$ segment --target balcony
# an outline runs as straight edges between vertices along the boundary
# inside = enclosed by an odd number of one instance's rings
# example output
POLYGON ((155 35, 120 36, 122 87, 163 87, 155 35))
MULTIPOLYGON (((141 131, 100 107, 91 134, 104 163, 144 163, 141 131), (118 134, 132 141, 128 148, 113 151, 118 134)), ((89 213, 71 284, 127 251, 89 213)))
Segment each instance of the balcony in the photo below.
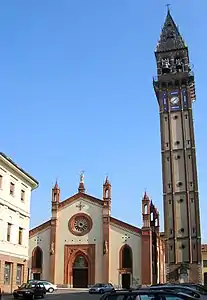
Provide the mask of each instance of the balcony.
POLYGON ((165 74, 160 75, 158 76, 154 76, 153 79, 153 85, 155 86, 159 86, 159 84, 165 83, 169 83, 173 81, 178 81, 178 82, 182 81, 186 82, 187 81, 191 83, 194 82, 194 73, 191 69, 191 71, 185 72, 178 72, 172 73, 172 72, 165 74))

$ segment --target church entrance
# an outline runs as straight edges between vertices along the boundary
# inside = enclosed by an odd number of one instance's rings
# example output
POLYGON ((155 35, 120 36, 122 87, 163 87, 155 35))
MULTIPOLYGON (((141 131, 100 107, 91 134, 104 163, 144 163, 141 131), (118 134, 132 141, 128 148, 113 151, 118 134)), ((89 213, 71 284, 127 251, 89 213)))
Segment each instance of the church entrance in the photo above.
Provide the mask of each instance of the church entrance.
POLYGON ((40 280, 41 278, 41 274, 39 273, 33 273, 33 280, 40 280))
POLYGON ((78 255, 75 260, 73 264, 72 270, 73 278, 73 288, 87 288, 88 286, 88 263, 86 259, 83 255, 78 255))
POLYGON ((122 274, 122 288, 125 289, 129 289, 131 284, 131 277, 130 279, 131 275, 130 273, 125 273, 127 274, 122 274))
POLYGON ((132 250, 130 246, 126 244, 120 249, 120 269, 119 271, 121 275, 121 284, 122 288, 127 289, 129 289, 131 285, 132 271, 133 261, 132 254, 132 250))

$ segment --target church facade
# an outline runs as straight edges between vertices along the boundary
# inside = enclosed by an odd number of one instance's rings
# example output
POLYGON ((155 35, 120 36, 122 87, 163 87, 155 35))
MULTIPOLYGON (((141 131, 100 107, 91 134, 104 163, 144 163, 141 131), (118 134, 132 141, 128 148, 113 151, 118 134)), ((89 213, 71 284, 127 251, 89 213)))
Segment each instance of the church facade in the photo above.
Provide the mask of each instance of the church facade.
POLYGON ((110 282, 116 286, 122 286, 124 287, 161 282, 165 282, 164 253, 164 244, 162 236, 159 231, 159 213, 145 192, 142 202, 143 227, 139 228, 114 218, 111 215, 111 185, 107 177, 103 185, 103 199, 98 199, 85 193, 83 175, 81 175, 78 192, 64 201, 60 201, 60 190, 57 182, 52 190, 51 219, 35 228, 30 230, 29 249, 29 256, 30 278, 48 280, 60 286, 75 287, 87 287, 96 283, 101 282, 105 283, 110 282))

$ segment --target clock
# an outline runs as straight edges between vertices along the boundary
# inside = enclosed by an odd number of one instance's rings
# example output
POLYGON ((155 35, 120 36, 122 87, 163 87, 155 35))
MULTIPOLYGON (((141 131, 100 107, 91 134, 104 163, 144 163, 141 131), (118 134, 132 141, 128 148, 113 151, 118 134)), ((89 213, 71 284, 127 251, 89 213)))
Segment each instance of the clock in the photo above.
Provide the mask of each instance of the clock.
POLYGON ((178 96, 175 96, 171 97, 170 101, 172 105, 177 105, 179 102, 179 97, 178 96))

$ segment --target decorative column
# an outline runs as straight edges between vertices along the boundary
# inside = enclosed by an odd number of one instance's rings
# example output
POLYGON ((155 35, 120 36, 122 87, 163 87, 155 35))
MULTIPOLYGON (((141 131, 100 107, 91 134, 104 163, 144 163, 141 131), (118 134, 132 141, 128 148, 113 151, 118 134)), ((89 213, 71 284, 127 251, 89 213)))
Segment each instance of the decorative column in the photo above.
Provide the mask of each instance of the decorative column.
POLYGON ((58 185, 57 182, 56 183, 53 189, 52 190, 52 215, 51 222, 50 241, 50 263, 51 273, 50 271, 51 281, 53 283, 55 283, 56 279, 55 277, 56 259, 56 244, 57 230, 58 212, 58 205, 60 201, 60 190, 58 185))
POLYGON ((148 196, 145 191, 142 201, 142 214, 143 218, 142 237, 142 246, 141 250, 142 256, 142 284, 147 285, 152 284, 152 231, 150 225, 150 200, 148 196))
POLYGON ((111 204, 111 185, 108 179, 108 177, 107 176, 104 184, 103 187, 103 234, 103 282, 109 282, 109 256, 110 238, 109 234, 110 226, 111 204))

